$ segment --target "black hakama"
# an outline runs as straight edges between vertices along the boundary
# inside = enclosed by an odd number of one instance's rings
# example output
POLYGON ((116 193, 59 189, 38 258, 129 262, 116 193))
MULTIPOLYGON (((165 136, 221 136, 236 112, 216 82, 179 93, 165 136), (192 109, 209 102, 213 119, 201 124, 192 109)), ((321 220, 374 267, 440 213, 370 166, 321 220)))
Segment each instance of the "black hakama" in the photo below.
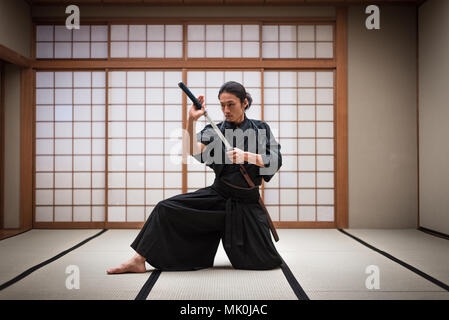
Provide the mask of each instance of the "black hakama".
MULTIPOLYGON (((145 257, 147 262, 154 267, 161 270, 174 271, 194 270, 212 267, 220 239, 222 239, 225 251, 233 267, 238 269, 264 270, 279 267, 282 261, 271 239, 268 220, 265 212, 259 203, 259 187, 262 178, 268 182, 274 174, 261 176, 257 174, 259 167, 245 162, 245 167, 256 185, 256 188, 250 188, 240 173, 238 164, 207 164, 215 171, 216 177, 212 185, 193 192, 176 195, 161 201, 157 204, 143 227, 131 246, 136 252, 145 257)), ((264 163, 268 165, 273 157, 276 157, 277 171, 281 165, 280 147, 269 132, 270 138, 266 142, 267 155, 263 156, 264 163)), ((262 121, 250 120, 245 116, 245 121, 238 127, 244 130, 251 127, 269 129, 268 125, 262 121)), ((201 138, 209 132, 212 126, 208 125, 199 133, 199 137, 206 145, 214 139, 206 141, 201 138)), ((234 129, 233 123, 225 121, 221 127, 234 129)), ((193 156, 201 162, 205 162, 201 155, 193 156)))

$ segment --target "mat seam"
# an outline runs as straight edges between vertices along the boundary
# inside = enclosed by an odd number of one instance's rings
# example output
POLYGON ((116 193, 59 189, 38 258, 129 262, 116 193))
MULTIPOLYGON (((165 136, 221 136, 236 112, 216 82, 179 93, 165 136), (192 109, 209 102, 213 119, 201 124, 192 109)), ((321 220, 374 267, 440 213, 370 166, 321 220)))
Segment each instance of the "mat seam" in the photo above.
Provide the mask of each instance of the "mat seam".
POLYGON ((429 281, 443 289, 449 292, 449 285, 448 285, 413 266, 403 261, 384 251, 379 249, 359 238, 342 229, 337 229, 341 232, 347 236, 367 247, 376 252, 395 262, 411 271, 429 281))
POLYGON ((42 262, 29 268, 17 276, 6 282, 0 285, 0 291, 5 289, 19 281, 23 279, 35 271, 50 263, 54 262, 68 253, 80 247, 91 240, 105 233, 109 229, 104 229, 96 234, 80 242, 74 246, 61 252, 53 257, 42 262))
POLYGON ((307 295, 304 290, 299 283, 282 257, 281 258, 282 262, 281 267, 281 269, 287 281, 294 292, 298 299, 299 300, 310 300, 310 299, 307 295))
POLYGON ((136 300, 146 300, 154 285, 158 279, 162 271, 160 270, 154 270, 149 277, 139 292, 135 299, 136 300))

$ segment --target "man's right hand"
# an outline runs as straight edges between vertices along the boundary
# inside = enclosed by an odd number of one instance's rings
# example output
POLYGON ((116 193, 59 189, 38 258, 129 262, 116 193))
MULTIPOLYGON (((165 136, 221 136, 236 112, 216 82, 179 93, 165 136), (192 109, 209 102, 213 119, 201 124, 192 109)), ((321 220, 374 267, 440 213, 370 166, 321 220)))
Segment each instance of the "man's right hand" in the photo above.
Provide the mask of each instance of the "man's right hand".
POLYGON ((189 111, 189 118, 195 120, 195 121, 199 119, 205 112, 205 99, 203 95, 199 95, 201 96, 198 96, 198 101, 202 104, 202 108, 199 110, 198 111, 193 103, 189 111))

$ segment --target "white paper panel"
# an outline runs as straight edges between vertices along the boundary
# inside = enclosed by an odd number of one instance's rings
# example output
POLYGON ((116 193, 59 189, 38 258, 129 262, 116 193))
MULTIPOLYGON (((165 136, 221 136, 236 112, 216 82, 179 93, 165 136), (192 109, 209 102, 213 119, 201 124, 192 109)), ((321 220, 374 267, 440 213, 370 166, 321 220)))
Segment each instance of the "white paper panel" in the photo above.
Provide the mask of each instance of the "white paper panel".
POLYGON ((259 25, 243 25, 242 28, 242 40, 247 41, 258 41, 259 39, 259 25))
POLYGON ((125 211, 125 207, 109 207, 108 210, 108 221, 111 222, 124 222, 126 217, 125 211))
POLYGON ((334 173, 330 172, 332 173, 317 173, 317 187, 324 188, 333 188, 334 186, 334 173))
POLYGON ((315 221, 315 210, 316 210, 314 206, 300 206, 298 207, 299 221, 315 221))
POLYGON ((266 25, 262 26, 262 41, 278 41, 279 39, 279 27, 277 26, 273 26, 266 25))
POLYGON ((105 203, 105 191, 103 190, 92 190, 92 205, 104 205, 105 203))
POLYGON ((154 204, 154 205, 158 204, 158 202, 164 199, 163 194, 163 190, 161 189, 157 189, 153 190, 146 190, 146 203, 149 204, 154 204))
POLYGON ((88 42, 76 42, 74 43, 73 44, 73 58, 89 58, 90 56, 90 43, 88 42))
POLYGON ((298 139, 298 153, 301 154, 314 154, 315 152, 315 139, 298 139))
POLYGON ((188 39, 189 41, 198 40, 205 40, 205 26, 203 25, 188 25, 187 31, 188 39))
POLYGON ((315 156, 299 156, 298 159, 298 169, 301 171, 314 171, 315 169, 315 156))
POLYGON ((298 197, 299 195, 298 203, 301 204, 315 204, 315 190, 303 189, 299 189, 299 192, 298 197))
POLYGON ((146 49, 147 46, 145 42, 129 42, 128 47, 129 45, 129 58, 143 58, 147 56, 146 49))
POLYGON ((91 27, 91 40, 94 41, 107 41, 108 37, 108 26, 94 25, 92 26, 91 27))
POLYGON ((45 43, 41 42, 40 44, 39 41, 36 45, 36 58, 46 59, 53 58, 53 52, 54 48, 53 47, 53 43, 45 43))
POLYGON ((298 45, 298 58, 315 58, 315 45, 314 43, 304 42, 299 42, 298 45))
POLYGON ((53 190, 36 190, 36 200, 35 198, 36 205, 52 205, 53 203, 53 190))
POLYGON ((280 221, 297 221, 297 207, 295 206, 281 206, 280 209, 280 221))
POLYGON ((163 41, 164 39, 164 25, 148 25, 147 28, 147 40, 152 41, 163 41))
POLYGON ((69 42, 63 42, 59 43, 56 43, 54 44, 55 50, 54 58, 61 59, 68 59, 72 58, 72 44, 69 42))
POLYGON ((311 25, 302 25, 298 26, 298 40, 301 41, 314 41, 315 39, 315 26, 311 25))
POLYGON ((269 213, 272 220, 273 221, 279 221, 279 207, 277 206, 266 206, 267 210, 269 213))
POLYGON ((128 57, 128 43, 126 42, 111 42, 111 57, 114 58, 124 58, 128 57))
POLYGON ((296 58, 297 54, 297 47, 295 42, 281 42, 279 45, 279 54, 280 52, 279 58, 289 58, 291 59, 296 58))
MULTIPOLYGON (((280 187, 283 188, 296 188, 297 186, 297 182, 298 178, 297 177, 297 173, 287 172, 281 172, 279 173, 280 177, 280 187)), ((281 194, 284 192, 288 190, 282 190, 281 194)))
POLYGON ((126 184, 125 186, 126 180, 125 181, 126 174, 124 173, 109 173, 108 176, 108 187, 111 188, 125 188, 126 184))
POLYGON ((317 153, 320 154, 333 154, 334 152, 334 148, 333 139, 317 139, 317 153))
POLYGON ((108 54, 108 47, 106 42, 101 42, 95 43, 97 42, 92 42, 91 45, 91 52, 90 54, 92 59, 99 58, 107 58, 108 54))
POLYGON ((73 204, 78 205, 90 205, 91 203, 91 190, 79 190, 75 189, 73 192, 73 204))
POLYGON ((317 156, 317 170, 328 171, 333 171, 334 169, 334 157, 332 156, 317 156))
POLYGON ((92 207, 92 221, 98 222, 102 222, 105 221, 105 211, 103 206, 100 206, 96 207, 92 207))
POLYGON ((279 190, 277 189, 265 189, 264 192, 264 203, 267 204, 278 204, 279 202, 279 190))
POLYGON ((57 222, 68 222, 72 221, 72 207, 70 206, 66 206, 64 207, 56 207, 54 208, 55 212, 55 217, 54 221, 57 222))
POLYGON ((139 206, 137 207, 128 207, 127 210, 127 221, 130 222, 138 222, 142 221, 143 223, 145 216, 145 211, 143 206, 139 206))
POLYGON ((240 41, 241 39, 242 26, 240 25, 225 25, 224 28, 224 40, 227 41, 240 41))
MULTIPOLYGON (((126 195, 125 190, 110 190, 112 189, 108 190, 108 199, 109 205, 121 205, 125 204, 125 199, 126 195)), ((109 213, 112 208, 113 207, 109 207, 109 213)))
POLYGON ((74 171, 90 171, 91 169, 91 157, 89 156, 75 156, 73 157, 74 159, 74 171))
POLYGON ((181 25, 166 25, 165 28, 165 40, 168 41, 182 41, 183 37, 183 26, 181 25))
POLYGON ((55 156, 55 160, 54 158, 55 164, 55 171, 72 171, 72 157, 70 156, 55 156))
POLYGON ((56 205, 71 205, 72 203, 72 190, 55 190, 54 193, 55 200, 54 203, 56 205))
POLYGON ((334 221, 334 207, 330 206, 318 206, 317 209, 317 221, 334 221))
POLYGON ((53 41, 53 36, 54 30, 53 32, 54 27, 50 25, 40 25, 36 26, 36 40, 39 41, 53 41))
POLYGON ((135 40, 141 40, 145 41, 146 39, 146 25, 129 25, 129 39, 130 41, 135 40))
POLYGON ((36 207, 36 213, 35 211, 36 217, 35 215, 36 222, 48 222, 53 220, 53 207, 37 206, 36 207))
POLYGON ((315 183, 315 173, 309 172, 300 172, 298 175, 298 187, 301 188, 315 188, 316 184, 315 183))
POLYGON ((279 43, 275 42, 264 42, 262 45, 262 56, 265 58, 279 58, 279 43))
POLYGON ((145 194, 144 190, 127 190, 127 204, 130 205, 143 205, 145 201, 145 194))
POLYGON ((52 72, 36 72, 36 88, 53 88, 54 82, 53 83, 54 73, 52 72))
POLYGON ((35 187, 38 188, 53 188, 53 174, 51 173, 36 173, 36 182, 35 187))
POLYGON ((128 26, 126 25, 111 25, 111 39, 112 41, 119 40, 128 40, 128 26))

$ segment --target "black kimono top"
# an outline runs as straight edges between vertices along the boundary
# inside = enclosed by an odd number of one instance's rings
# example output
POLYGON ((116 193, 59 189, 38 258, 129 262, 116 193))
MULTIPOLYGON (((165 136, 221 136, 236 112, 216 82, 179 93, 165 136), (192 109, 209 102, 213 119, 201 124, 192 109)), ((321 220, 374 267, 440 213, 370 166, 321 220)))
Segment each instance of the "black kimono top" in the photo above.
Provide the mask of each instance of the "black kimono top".
MULTIPOLYGON (((244 121, 237 125, 226 120, 216 124, 226 138, 226 129, 233 129, 231 130, 241 129, 243 134, 243 139, 238 139, 234 136, 233 141, 228 140, 231 146, 254 153, 261 154, 265 168, 244 161, 244 165, 255 185, 261 185, 263 179, 268 183, 282 165, 282 156, 280 150, 281 147, 275 139, 268 124, 264 121, 249 119, 244 113, 244 121), (248 128, 253 129, 255 139, 255 145, 249 146, 249 141, 254 141, 254 139, 246 135, 248 128), (264 128, 266 132, 258 131, 264 128)), ((247 183, 240 171, 238 163, 234 163, 227 157, 225 147, 210 124, 207 124, 197 135, 197 140, 207 146, 203 152, 192 156, 212 169, 213 169, 217 177, 239 186, 248 187, 247 183), (214 153, 217 148, 217 143, 221 147, 222 159, 220 163, 215 163, 214 158, 214 153)))

